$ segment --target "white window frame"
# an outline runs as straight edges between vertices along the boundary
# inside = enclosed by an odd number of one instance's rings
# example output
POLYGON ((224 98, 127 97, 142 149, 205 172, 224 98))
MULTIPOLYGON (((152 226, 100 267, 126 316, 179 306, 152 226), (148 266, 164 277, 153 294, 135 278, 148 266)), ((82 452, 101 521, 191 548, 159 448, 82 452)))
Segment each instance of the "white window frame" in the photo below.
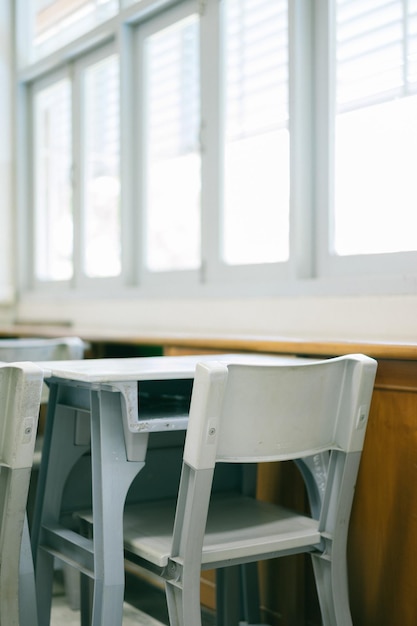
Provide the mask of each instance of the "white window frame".
MULTIPOLYGON (((83 207, 84 191, 84 149, 83 134, 81 129, 84 112, 82 107, 84 92, 83 73, 91 66, 107 58, 118 54, 118 49, 116 41, 101 47, 80 58, 74 65, 74 92, 73 96, 74 106, 74 124, 73 141, 74 161, 73 166, 75 182, 74 223, 74 283, 82 289, 98 289, 121 286, 125 281, 124 271, 125 265, 122 258, 121 275, 110 277, 87 277, 83 271, 83 257, 84 251, 83 247, 85 224, 83 207)), ((123 250, 124 235, 123 230, 123 221, 121 217, 121 250, 123 250)), ((121 157, 118 167, 121 173, 121 157)), ((121 206, 121 215, 123 211, 121 206)))
MULTIPOLYGON (((204 157, 205 186, 203 194, 205 228, 203 232, 205 239, 203 267, 204 280, 217 285, 222 294, 234 289, 240 293, 247 291, 248 284, 252 293, 276 290, 278 285, 287 285, 297 274, 297 261, 294 252, 294 241, 292 227, 295 221, 295 203, 294 188, 296 183, 291 180, 290 206, 290 257, 288 261, 282 262, 245 265, 230 265, 221 260, 221 217, 223 189, 222 171, 223 167, 223 132, 222 105, 225 67, 222 61, 224 57, 222 45, 223 38, 222 23, 223 3, 217 2, 206 5, 202 53, 202 91, 203 95, 202 118, 204 157), (213 206, 217 207, 217 212, 209 210, 213 206)), ((300 86, 291 81, 291 68, 297 64, 301 49, 297 42, 295 25, 301 3, 297 0, 288 3, 288 14, 290 47, 289 52, 290 78, 289 90, 290 146, 290 172, 296 172, 294 150, 297 137, 293 133, 294 123, 293 116, 297 115, 294 104, 296 100, 293 90, 297 90, 300 86)), ((298 196, 299 210, 305 214, 309 213, 305 197, 298 196)))
POLYGON ((336 20, 334 3, 327 0, 316 0, 316 61, 318 87, 316 91, 316 126, 317 130, 316 145, 317 181, 315 198, 317 226, 317 276, 320 281, 326 281, 330 289, 340 292, 350 293, 352 289, 369 293, 396 293, 409 292, 416 277, 417 259, 417 251, 404 252, 339 256, 331 252, 332 228, 331 220, 334 192, 333 183, 334 179, 335 95, 336 75, 335 58, 335 24, 336 20))
MULTIPOLYGON (((223 296, 332 295, 417 293, 417 252, 347 256, 335 256, 329 249, 332 200, 334 119, 334 0, 289 0, 290 129, 291 171, 290 204, 290 260, 285 263, 243 266, 229 266, 220 260, 220 224, 222 133, 221 104, 222 99, 221 0, 140 0, 126 5, 121 1, 118 15, 47 57, 29 65, 24 65, 24 36, 19 30, 17 62, 16 134, 19 145, 27 145, 27 152, 17 150, 16 192, 19 216, 19 287, 22 292, 42 293, 46 291, 68 295, 108 295, 111 286, 113 296, 223 296), (122 253, 122 273, 120 277, 92 279, 82 276, 76 254, 74 258, 74 280, 66 282, 42 283, 33 279, 33 263, 30 158, 30 85, 40 85, 73 63, 75 68, 104 53, 105 49, 119 51, 120 70, 122 253), (136 114, 140 97, 140 72, 136 66, 140 34, 188 12, 200 11, 201 71, 202 213, 202 262, 200 270, 175 272, 149 272, 144 268, 140 255, 143 227, 140 210, 140 174, 134 165, 141 159, 140 143, 141 119, 136 114)), ((25 1, 18 0, 17 18, 23 22, 25 1)), ((77 69, 74 74, 75 86, 77 79, 77 69)))
POLYGON ((201 24, 198 0, 187 0, 175 6, 169 8, 152 19, 138 24, 133 30, 132 35, 134 43, 134 60, 133 65, 135 69, 133 103, 133 110, 136 111, 137 123, 135 135, 136 152, 135 159, 138 165, 136 170, 134 190, 134 203, 137 213, 137 240, 139 244, 136 248, 136 253, 134 262, 138 284, 149 292, 161 292, 165 293, 173 287, 186 290, 198 287, 201 273, 200 269, 164 271, 151 271, 146 268, 144 256, 141 252, 145 250, 146 224, 144 193, 146 184, 144 170, 146 132, 144 127, 145 117, 142 95, 146 92, 143 48, 147 38, 172 25, 192 15, 197 15, 201 24))
MULTIPOLYGON (((25 92, 25 117, 27 121, 27 127, 28 147, 25 160, 18 156, 18 165, 22 171, 23 167, 27 174, 24 185, 21 189, 17 188, 19 204, 23 204, 28 209, 19 212, 24 216, 20 223, 26 224, 26 229, 19 229, 20 237, 19 254, 21 263, 24 267, 25 287, 35 291, 40 287, 48 289, 52 288, 62 291, 68 290, 71 280, 53 281, 40 281, 36 279, 35 269, 36 242, 34 237, 28 235, 35 232, 35 210, 36 206, 35 201, 36 194, 35 169, 29 166, 34 156, 34 102, 37 94, 47 88, 64 79, 71 81, 70 70, 69 66, 62 66, 55 71, 42 77, 35 83, 28 83, 25 92)), ((71 88, 71 98, 73 98, 73 93, 71 88)))
MULTIPOLYGON (((33 171, 30 165, 31 155, 34 155, 32 144, 27 152, 28 161, 24 166, 28 173, 27 178, 27 184, 22 201, 29 209, 25 223, 30 224, 30 228, 25 230, 27 242, 20 247, 25 251, 23 262, 26 267, 26 276, 25 285, 32 289, 42 291, 57 291, 64 292, 75 287, 81 290, 95 290, 99 291, 111 287, 121 287, 125 281, 123 260, 121 275, 114 277, 87 277, 82 270, 83 260, 84 223, 83 216, 83 158, 84 160, 82 125, 83 113, 83 74, 88 67, 118 52, 116 42, 114 41, 91 50, 81 56, 76 56, 53 72, 46 75, 27 85, 26 113, 28 121, 28 137, 32 137, 34 132, 33 121, 33 106, 35 94, 63 78, 68 78, 71 83, 72 111, 72 167, 73 189, 73 215, 74 235, 73 258, 73 276, 70 280, 54 281, 41 280, 37 279, 34 273, 34 264, 35 244, 29 234, 34 231, 35 210, 34 201, 34 188, 33 171)), ((126 226, 122 219, 121 245, 123 249, 124 230, 126 226)))

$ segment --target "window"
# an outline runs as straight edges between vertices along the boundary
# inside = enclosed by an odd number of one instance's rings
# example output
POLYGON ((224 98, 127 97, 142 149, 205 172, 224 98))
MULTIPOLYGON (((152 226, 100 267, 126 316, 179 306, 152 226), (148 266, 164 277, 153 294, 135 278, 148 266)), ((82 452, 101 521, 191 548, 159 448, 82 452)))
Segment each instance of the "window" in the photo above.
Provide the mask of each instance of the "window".
POLYGON ((84 236, 83 241, 83 270, 86 276, 95 277, 118 276, 121 272, 121 218, 120 213, 119 140, 119 70, 118 57, 113 55, 88 66, 84 74, 83 108, 84 112, 83 121, 84 154, 83 207, 84 236))
POLYGON ((146 113, 144 122, 147 131, 143 138, 145 153, 145 200, 144 204, 146 228, 145 247, 146 267, 152 271, 161 271, 195 269, 199 267, 201 262, 200 232, 201 228, 201 169, 199 135, 200 130, 199 89, 199 26, 198 17, 194 14, 145 38, 142 50, 145 69, 144 101, 146 113))
POLYGON ((73 250, 73 215, 72 211, 71 154, 72 139, 71 116, 71 85, 68 78, 62 78, 51 84, 38 90, 34 96, 34 153, 33 157, 35 186, 35 271, 37 279, 45 281, 54 281, 69 280, 73 274, 72 254, 73 250))
POLYGON ((339 255, 390 253, 417 250, 417 236, 414 228, 417 200, 414 172, 417 155, 417 17, 417 2, 378 0, 357 2, 337 0, 336 49, 337 60, 336 91, 335 205, 334 250, 339 255))
POLYGON ((22 208, 35 229, 33 243, 29 232, 20 234, 26 289, 106 293, 109 285, 123 295, 255 295, 344 292, 355 290, 409 291, 417 265, 417 239, 414 226, 417 191, 413 180, 417 150, 417 0, 143 0, 38 0, 27 13, 24 0, 18 0, 19 42, 30 31, 31 53, 23 64, 19 47, 17 122, 27 149, 18 151, 18 182, 22 208))
POLYGON ((91 55, 69 66, 65 77, 49 78, 45 86, 41 82, 34 88, 32 101, 34 145, 33 154, 33 181, 35 192, 34 219, 36 231, 34 275, 34 282, 50 282, 81 281, 85 278, 115 277, 121 274, 121 228, 119 162, 120 147, 119 128, 119 60, 116 54, 106 55, 103 50, 99 55, 91 55))
POLYGON ((225 101, 223 228, 223 259, 230 264, 268 263, 287 260, 289 256, 289 175, 288 46, 287 2, 264 0, 226 0, 224 35, 225 57, 224 79, 225 101))

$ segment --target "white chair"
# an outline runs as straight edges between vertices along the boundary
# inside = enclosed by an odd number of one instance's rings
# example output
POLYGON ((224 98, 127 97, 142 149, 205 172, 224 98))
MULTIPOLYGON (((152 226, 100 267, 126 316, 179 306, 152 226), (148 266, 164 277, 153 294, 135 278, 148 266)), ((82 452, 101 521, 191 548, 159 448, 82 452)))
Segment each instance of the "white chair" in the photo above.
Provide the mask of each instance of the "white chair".
MULTIPOLYGON (((82 359, 87 345, 80 337, 36 338, 24 338, 0 339, 0 361, 7 362, 30 361, 34 362, 39 361, 75 360, 82 359)), ((71 568, 64 566, 65 588, 68 601, 72 608, 79 608, 79 589, 78 576, 71 568)), ((37 437, 34 460, 34 476, 36 477, 41 455, 42 437, 37 437)), ((49 395, 48 388, 43 384, 41 403, 46 405, 49 395)), ((29 500, 29 515, 30 513, 34 490, 31 485, 29 500)))
POLYGON ((0 361, 10 362, 21 361, 71 360, 83 358, 86 345, 79 337, 61 337, 57 338, 34 338, 0 339, 0 361))
MULTIPOLYGON (((161 576, 165 584, 171 626, 201 626, 200 597, 200 569, 224 568, 286 555, 306 552, 311 554, 324 626, 351 626, 346 557, 348 525, 377 366, 376 361, 362 355, 350 355, 319 362, 278 366, 231 365, 209 362, 199 364, 196 371, 183 459, 182 477, 177 501, 157 501, 125 507, 124 538, 127 557, 161 576), (299 466, 308 491, 311 514, 302 514, 237 493, 212 493, 213 474, 217 463, 258 463, 294 459, 299 466)), ((226 617, 219 617, 220 622, 229 626, 250 623, 225 598, 226 617)))
POLYGON ((8 365, 0 364, 0 402, 1 408, 0 431, 0 626, 35 626, 37 622, 33 569, 28 532, 25 517, 27 499, 39 413, 43 376, 42 370, 33 364, 21 362, 8 365))

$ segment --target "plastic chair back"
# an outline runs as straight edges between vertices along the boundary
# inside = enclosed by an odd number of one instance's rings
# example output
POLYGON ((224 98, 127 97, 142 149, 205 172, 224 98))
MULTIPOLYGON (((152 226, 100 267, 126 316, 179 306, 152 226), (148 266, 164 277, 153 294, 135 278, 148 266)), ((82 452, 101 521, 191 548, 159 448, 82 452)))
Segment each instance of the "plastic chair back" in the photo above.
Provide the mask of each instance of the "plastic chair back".
MULTIPOLYGON (((373 389, 377 362, 363 355, 350 355, 311 363, 271 366, 201 363, 197 366, 184 453, 184 462, 176 509, 170 554, 164 574, 171 626, 194 626, 201 623, 199 604, 199 574, 202 567, 227 568, 233 564, 250 563, 278 556, 307 552, 311 553, 324 626, 351 626, 346 555, 348 526, 373 389), (233 495, 217 498, 211 493, 215 463, 281 461, 293 458, 302 471, 311 507, 310 514, 296 513, 280 506, 233 495)), ((238 602, 229 599, 225 586, 218 594, 217 611, 223 611, 223 624, 241 623, 235 611, 238 602)), ((244 590, 244 606, 252 606, 257 602, 253 584, 244 590)), ((164 554, 163 542, 156 538, 159 545, 160 555, 164 554)), ((142 538, 137 543, 138 547, 151 543, 142 538)))
MULTIPOLYGON (((27 612, 31 622, 19 617, 19 591, 21 582, 20 555, 27 500, 39 412, 43 377, 42 370, 32 363, 23 363, 0 366, 0 545, 0 624, 6 626, 16 626, 36 623, 36 607, 34 595, 25 597, 27 612)), ((30 562, 25 569, 31 578, 28 588, 33 580, 30 562)), ((30 550, 27 555, 30 560, 30 550)))
POLYGON ((347 452, 362 450, 369 402, 372 393, 376 362, 360 355, 302 364, 272 366, 212 364, 208 362, 197 366, 184 459, 195 468, 212 467, 215 461, 257 462, 292 459, 309 456, 326 450, 337 449, 347 452))
POLYGON ((84 358, 85 344, 79 337, 61 337, 59 338, 29 338, 7 339, 0 339, 0 361, 10 362, 19 361, 75 360, 84 358))

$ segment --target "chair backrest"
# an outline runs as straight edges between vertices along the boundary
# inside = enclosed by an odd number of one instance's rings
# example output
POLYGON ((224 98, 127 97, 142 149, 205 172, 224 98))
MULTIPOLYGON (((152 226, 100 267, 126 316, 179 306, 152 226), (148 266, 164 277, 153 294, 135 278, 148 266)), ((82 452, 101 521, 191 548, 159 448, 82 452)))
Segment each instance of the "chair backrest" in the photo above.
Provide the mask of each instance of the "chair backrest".
POLYGON ((83 358, 85 349, 85 343, 78 337, 62 337, 58 338, 29 338, 7 339, 0 339, 0 361, 8 362, 21 361, 39 361, 62 360, 74 360, 83 358))
POLYGON ((0 364, 0 624, 37 624, 33 574, 31 562, 28 534, 23 533, 27 500, 40 405, 43 377, 43 371, 33 363, 22 362, 10 364, 0 364), (28 618, 26 622, 20 613, 20 598, 24 594, 22 599, 28 618), (22 535, 25 541, 25 549, 21 560, 22 535))
POLYGON ((0 466, 12 469, 27 468, 32 467, 33 451, 35 442, 43 378, 43 371, 33 363, 20 362, 11 364, 0 364, 0 466))
POLYGON ((208 362, 198 364, 195 376, 184 456, 184 461, 196 469, 213 468, 216 461, 241 462, 254 462, 302 458, 333 449, 349 452, 361 451, 363 443, 377 365, 376 361, 363 355, 349 355, 341 357, 308 363, 273 365, 228 364, 208 362))

